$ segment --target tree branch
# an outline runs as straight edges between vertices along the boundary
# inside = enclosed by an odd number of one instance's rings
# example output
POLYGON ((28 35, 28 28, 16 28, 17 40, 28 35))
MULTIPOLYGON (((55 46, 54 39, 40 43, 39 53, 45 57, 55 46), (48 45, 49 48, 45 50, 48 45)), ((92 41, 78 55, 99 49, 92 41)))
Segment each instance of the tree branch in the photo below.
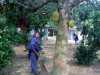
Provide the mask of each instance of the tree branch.
POLYGON ((45 0, 47 1, 41 4, 41 5, 36 7, 32 7, 32 11, 35 12, 40 9, 44 6, 48 4, 48 3, 52 1, 48 0, 45 0))
POLYGON ((18 4, 18 5, 23 7, 27 9, 30 8, 28 6, 17 1, 16 0, 16 4, 18 4))
POLYGON ((70 2, 70 7, 71 9, 76 6, 80 4, 80 3, 86 1, 90 1, 88 0, 69 0, 70 2))
MULTIPOLYGON (((51 0, 42 0, 42 3, 40 5, 37 6, 33 4, 32 7, 29 6, 30 4, 29 5, 24 4, 24 2, 22 3, 22 2, 18 2, 18 1, 16 1, 16 4, 20 5, 20 6, 22 6, 23 8, 30 9, 32 12, 36 12, 37 10, 41 9, 44 5, 47 5, 49 2, 53 2, 51 0)), ((31 4, 32 4, 32 3, 31 4)))
MULTIPOLYGON (((27 9, 29 9, 33 12, 35 12, 40 9, 45 5, 46 5, 50 2, 56 2, 60 0, 40 0, 43 2, 41 4, 37 6, 33 4, 33 6, 32 4, 32 0, 31 3, 31 4, 26 5, 23 1, 23 3, 21 2, 19 2, 16 0, 16 4, 17 4, 27 9), (29 5, 32 5, 31 8, 29 5)), ((69 6, 71 9, 76 6, 80 4, 79 3, 83 2, 84 1, 89 1, 87 0, 68 0, 70 1, 66 0, 65 1, 69 2, 67 4, 71 5, 69 6)))

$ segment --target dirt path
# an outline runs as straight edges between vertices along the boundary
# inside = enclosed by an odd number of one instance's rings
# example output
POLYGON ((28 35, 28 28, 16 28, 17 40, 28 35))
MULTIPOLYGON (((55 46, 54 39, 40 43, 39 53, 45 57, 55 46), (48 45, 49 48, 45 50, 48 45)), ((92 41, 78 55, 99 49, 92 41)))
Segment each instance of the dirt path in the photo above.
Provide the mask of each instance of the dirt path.
MULTIPOLYGON (((10 71, 9 75, 33 75, 31 72, 30 62, 29 61, 27 57, 28 52, 26 51, 25 53, 24 49, 25 51, 25 46, 23 45, 18 46, 14 47, 15 55, 16 53, 15 59, 13 63, 13 67, 11 73, 10 71)), ((45 58, 45 64, 48 71, 49 73, 51 71, 53 63, 53 52, 55 52, 50 50, 54 50, 55 46, 53 45, 55 44, 50 41, 49 40, 46 44, 45 42, 45 46, 43 50, 45 53, 44 57, 45 55, 44 60, 45 58)), ((44 75, 44 72, 41 72, 41 75, 44 75)))
POLYGON ((27 52, 23 51, 25 50, 25 48, 22 44, 21 46, 15 47, 14 48, 16 54, 15 59, 15 61, 13 63, 13 69, 11 73, 11 75, 32 75, 31 72, 31 71, 28 58, 27 57, 27 52))

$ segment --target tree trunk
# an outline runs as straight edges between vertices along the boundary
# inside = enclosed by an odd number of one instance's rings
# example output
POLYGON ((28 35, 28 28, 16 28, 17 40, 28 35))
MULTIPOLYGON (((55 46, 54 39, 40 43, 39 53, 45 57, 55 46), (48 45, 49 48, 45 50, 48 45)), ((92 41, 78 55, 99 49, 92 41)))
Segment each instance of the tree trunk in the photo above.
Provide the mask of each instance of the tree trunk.
POLYGON ((52 72, 52 75, 69 75, 68 72, 69 68, 67 64, 68 60, 69 60, 67 56, 67 52, 69 52, 68 49, 68 36, 67 38, 68 30, 68 25, 67 25, 70 15, 70 14, 72 7, 77 6, 80 2, 87 1, 89 0, 59 0, 58 3, 58 5, 60 17, 58 28, 57 38, 55 52, 54 60, 54 64, 52 72))
POLYGON ((67 43, 68 39, 67 35, 68 33, 68 28, 67 24, 69 16, 69 9, 68 5, 64 5, 67 3, 63 4, 62 0, 58 3, 58 6, 62 8, 59 8, 59 10, 60 18, 58 28, 57 38, 56 45, 55 53, 54 60, 54 65, 52 73, 52 75, 68 75, 67 72, 68 74, 67 64, 66 66, 67 60, 67 56, 66 55, 68 48, 67 50, 68 46, 68 41, 67 43))

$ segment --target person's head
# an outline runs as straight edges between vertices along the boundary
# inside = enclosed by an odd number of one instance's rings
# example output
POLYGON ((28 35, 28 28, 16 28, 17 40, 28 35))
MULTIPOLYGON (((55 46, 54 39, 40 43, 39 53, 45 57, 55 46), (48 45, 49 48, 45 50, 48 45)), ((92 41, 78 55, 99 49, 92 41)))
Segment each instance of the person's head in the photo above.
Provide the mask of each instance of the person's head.
POLYGON ((40 37, 40 33, 39 32, 35 32, 35 37, 40 37))

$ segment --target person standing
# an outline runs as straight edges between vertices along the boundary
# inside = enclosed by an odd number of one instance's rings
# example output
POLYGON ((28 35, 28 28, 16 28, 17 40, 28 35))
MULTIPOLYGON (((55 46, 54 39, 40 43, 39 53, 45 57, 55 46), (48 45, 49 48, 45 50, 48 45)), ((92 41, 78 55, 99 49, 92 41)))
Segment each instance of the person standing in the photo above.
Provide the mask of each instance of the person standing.
POLYGON ((39 32, 35 32, 35 33, 32 38, 28 46, 29 51, 28 56, 29 59, 31 63, 31 69, 33 74, 38 75, 39 75, 38 70, 38 65, 39 53, 42 49, 41 50, 40 44, 41 40, 40 42, 40 33, 39 32))
POLYGON ((79 39, 78 40, 78 35, 75 33, 73 33, 73 38, 75 42, 75 44, 77 44, 79 39))

